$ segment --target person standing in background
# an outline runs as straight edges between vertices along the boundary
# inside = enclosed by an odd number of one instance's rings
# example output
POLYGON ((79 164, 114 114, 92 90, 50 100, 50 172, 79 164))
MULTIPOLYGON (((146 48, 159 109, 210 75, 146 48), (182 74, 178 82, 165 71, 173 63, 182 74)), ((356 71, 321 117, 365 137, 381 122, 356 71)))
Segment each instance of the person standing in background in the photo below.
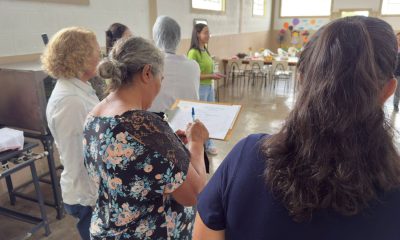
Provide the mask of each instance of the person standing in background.
MULTIPOLYGON (((213 73, 213 61, 207 48, 207 45, 209 41, 210 35, 209 29, 207 25, 201 23, 197 23, 193 28, 190 48, 188 52, 188 58, 194 60, 199 64, 201 73, 200 78, 200 90, 199 94, 202 101, 215 102, 215 97, 214 90, 212 84, 212 79, 219 79, 223 78, 223 75, 218 73, 213 73)), ((208 140, 206 144, 206 152, 212 155, 218 154, 218 151, 214 144, 211 140, 208 140)))
MULTIPOLYGON (((109 52, 117 40, 124 37, 128 37, 132 36, 132 33, 128 27, 122 24, 118 23, 113 23, 108 29, 106 32, 106 53, 102 54, 104 58, 109 52)), ((105 80, 97 76, 96 76, 89 80, 89 81, 94 89, 95 89, 97 95, 100 101, 104 99, 107 95, 106 89, 107 85, 105 80)))
POLYGON ((187 59, 186 56, 176 54, 176 50, 180 42, 181 36, 181 30, 179 24, 173 19, 167 16, 160 16, 157 19, 153 27, 153 39, 157 47, 165 53, 164 62, 164 79, 159 93, 155 99, 149 111, 158 112, 162 112, 170 108, 177 99, 195 100, 199 100, 200 72, 199 65, 193 60, 187 59))
MULTIPOLYGON (((400 81, 400 52, 398 52, 397 57, 397 65, 394 74, 397 80, 397 87, 394 96, 393 104, 394 108, 394 111, 397 112, 399 111, 399 107, 400 93, 400 89, 399 85, 400 81)), ((400 48, 400 33, 399 31, 396 35, 397 43, 400 48)))
POLYGON ((82 144, 84 123, 87 115, 99 101, 94 90, 88 80, 96 76, 96 68, 100 58, 100 48, 95 35, 92 31, 79 27, 63 28, 52 37, 41 58, 43 68, 49 75, 57 80, 55 87, 51 94, 46 111, 46 115, 49 128, 54 138, 60 157, 60 161, 64 168, 61 177, 60 182, 65 211, 69 214, 79 219, 77 225, 81 238, 85 240, 90 240, 89 230, 92 213, 92 208, 95 204, 98 196, 95 182, 90 179, 88 174, 84 165, 83 148, 82 144))
POLYGON ((131 31, 126 25, 119 23, 113 23, 108 29, 106 32, 106 52, 107 56, 108 54, 112 48, 116 41, 124 37, 130 37, 133 35, 131 31))

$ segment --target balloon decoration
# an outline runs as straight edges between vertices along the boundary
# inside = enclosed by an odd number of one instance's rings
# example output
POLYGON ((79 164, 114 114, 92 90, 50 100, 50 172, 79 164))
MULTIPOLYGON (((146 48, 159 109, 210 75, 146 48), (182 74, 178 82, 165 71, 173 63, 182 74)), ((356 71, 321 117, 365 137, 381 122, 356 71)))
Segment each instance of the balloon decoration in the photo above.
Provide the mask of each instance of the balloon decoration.
POLYGON ((299 43, 299 35, 300 35, 299 31, 295 30, 296 31, 292 31, 291 34, 291 44, 296 45, 299 43))
POLYGON ((278 41, 280 45, 280 48, 285 39, 286 31, 283 27, 279 32, 278 39, 278 41))
POLYGON ((287 30, 289 28, 289 24, 290 23, 286 22, 283 24, 283 28, 287 30))
POLYGON ((308 42, 310 40, 308 38, 310 34, 306 29, 305 31, 304 31, 301 33, 303 42, 304 44, 308 42))
POLYGON ((301 21, 297 18, 295 18, 292 20, 292 24, 295 26, 299 24, 300 22, 301 21))
POLYGON ((299 48, 308 42, 310 34, 310 30, 314 31, 318 30, 321 26, 325 24, 325 20, 318 19, 312 18, 294 18, 289 21, 284 22, 281 30, 279 31, 277 39, 281 48, 283 44, 286 47, 292 47, 299 48), (287 41, 284 40, 287 38, 287 41))

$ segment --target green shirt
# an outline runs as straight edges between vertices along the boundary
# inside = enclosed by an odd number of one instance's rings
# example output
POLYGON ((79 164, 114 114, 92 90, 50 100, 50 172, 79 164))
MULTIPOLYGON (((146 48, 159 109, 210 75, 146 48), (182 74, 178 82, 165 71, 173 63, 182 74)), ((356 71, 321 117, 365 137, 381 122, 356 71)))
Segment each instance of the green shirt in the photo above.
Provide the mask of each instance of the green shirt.
MULTIPOLYGON (((190 49, 188 53, 188 58, 194 60, 199 64, 200 68, 201 74, 212 74, 213 72, 213 61, 211 57, 207 52, 208 51, 201 51, 201 52, 196 49, 190 49)), ((211 85, 212 83, 212 79, 204 79, 200 81, 201 86, 202 85, 211 85)))

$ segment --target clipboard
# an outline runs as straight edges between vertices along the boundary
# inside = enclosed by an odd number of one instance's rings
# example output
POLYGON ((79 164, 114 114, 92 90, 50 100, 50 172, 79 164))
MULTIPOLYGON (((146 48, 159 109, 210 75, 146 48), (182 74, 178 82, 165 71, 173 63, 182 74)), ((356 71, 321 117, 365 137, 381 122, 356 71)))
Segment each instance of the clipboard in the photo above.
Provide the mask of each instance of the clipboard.
POLYGON ((211 102, 177 99, 170 109, 167 113, 170 125, 174 131, 186 128, 187 123, 192 122, 191 109, 193 107, 196 113, 196 118, 203 122, 209 131, 210 137, 212 139, 227 141, 230 139, 236 126, 237 120, 240 114, 242 107, 241 105, 226 103, 215 103, 211 102))

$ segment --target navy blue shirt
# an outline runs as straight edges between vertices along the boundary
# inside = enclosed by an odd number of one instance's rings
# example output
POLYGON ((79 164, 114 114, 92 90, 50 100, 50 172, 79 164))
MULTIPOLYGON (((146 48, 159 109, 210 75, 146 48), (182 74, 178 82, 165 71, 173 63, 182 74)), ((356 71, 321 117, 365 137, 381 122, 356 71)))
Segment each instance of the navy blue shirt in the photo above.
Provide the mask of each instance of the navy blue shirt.
POLYGON ((198 198, 198 213, 207 227, 214 230, 225 230, 226 239, 250 240, 265 239, 286 239, 351 240, 400 240, 400 191, 394 191, 383 195, 379 202, 372 202, 370 208, 354 216, 343 216, 331 210, 318 211, 314 213, 311 221, 302 223, 294 222, 282 204, 274 198, 266 186, 263 175, 266 165, 265 159, 260 151, 260 144, 267 135, 255 134, 241 140, 231 151, 216 172, 198 198))
POLYGON ((397 56, 397 64, 394 74, 396 77, 399 76, 400 76, 400 53, 398 53, 397 56))

